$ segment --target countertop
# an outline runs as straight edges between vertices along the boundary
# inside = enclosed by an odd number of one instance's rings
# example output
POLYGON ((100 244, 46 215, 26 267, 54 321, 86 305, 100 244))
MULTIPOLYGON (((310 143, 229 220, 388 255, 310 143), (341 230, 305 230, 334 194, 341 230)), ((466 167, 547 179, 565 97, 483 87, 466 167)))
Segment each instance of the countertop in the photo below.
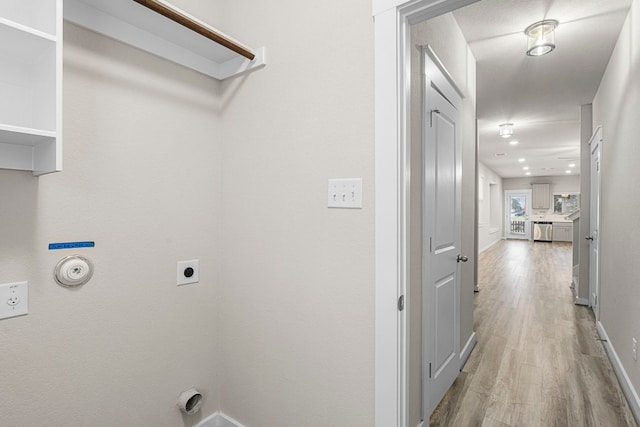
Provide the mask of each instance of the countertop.
POLYGON ((531 220, 532 222, 541 221, 559 223, 572 223, 572 221, 568 219, 567 220, 567 215, 557 214, 551 214, 547 215, 532 215, 531 220))

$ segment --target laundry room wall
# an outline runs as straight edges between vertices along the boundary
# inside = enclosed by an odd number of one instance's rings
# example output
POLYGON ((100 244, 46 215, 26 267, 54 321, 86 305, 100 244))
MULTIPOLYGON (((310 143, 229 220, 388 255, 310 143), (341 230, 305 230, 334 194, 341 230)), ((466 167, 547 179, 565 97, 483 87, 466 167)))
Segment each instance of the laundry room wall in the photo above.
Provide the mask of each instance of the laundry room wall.
POLYGON ((0 426, 110 426, 117 425, 194 426, 202 415, 183 418, 175 406, 179 393, 195 385, 204 395, 203 414, 219 410, 219 282, 221 252, 222 164, 219 83, 202 75, 65 22, 64 31, 64 171, 35 178, 28 172, 0 170, 0 254, 0 282, 29 281, 29 314, 0 321, 0 362, 4 367, 0 387, 0 426), (53 269, 58 260, 75 252, 90 258, 96 267, 90 283, 75 289, 63 288, 53 281, 53 269), (176 287, 176 262, 200 259, 200 283, 176 287), (48 242, 95 241, 94 249, 48 251, 48 242))

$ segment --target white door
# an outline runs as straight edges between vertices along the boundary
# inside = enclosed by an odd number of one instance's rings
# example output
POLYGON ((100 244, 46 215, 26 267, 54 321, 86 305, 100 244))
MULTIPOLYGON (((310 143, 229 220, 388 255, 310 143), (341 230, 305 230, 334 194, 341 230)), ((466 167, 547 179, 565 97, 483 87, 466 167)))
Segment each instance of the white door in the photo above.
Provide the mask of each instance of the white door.
POLYGON ((461 159, 458 111, 429 81, 425 90, 424 147, 424 175, 423 262, 423 373, 424 389, 423 416, 426 421, 459 374, 460 365, 459 354, 459 298, 460 212, 460 195, 461 159))
POLYGON ((586 237, 589 241, 590 252, 589 277, 589 285, 590 291, 589 302, 597 320, 599 320, 599 245, 600 238, 599 231, 601 166, 602 128, 598 127, 591 139, 590 144, 591 155, 590 196, 590 234, 586 237))
POLYGON ((507 190, 505 193, 505 237, 508 239, 531 239, 530 223, 531 197, 531 190, 507 190))

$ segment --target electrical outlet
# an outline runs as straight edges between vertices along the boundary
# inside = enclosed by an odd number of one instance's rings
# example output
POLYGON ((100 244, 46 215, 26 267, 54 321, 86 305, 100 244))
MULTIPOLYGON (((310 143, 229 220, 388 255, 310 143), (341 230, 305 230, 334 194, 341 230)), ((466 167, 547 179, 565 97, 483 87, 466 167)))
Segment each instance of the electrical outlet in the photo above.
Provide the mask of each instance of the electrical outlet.
POLYGON ((24 281, 4 284, 0 285, 0 319, 8 318, 28 314, 28 282, 24 281))
POLYGON ((635 337, 633 337, 632 340, 632 356, 634 361, 637 361, 637 341, 635 337))
POLYGON ((195 260, 183 261, 179 261, 177 265, 177 284, 178 286, 195 283, 199 282, 199 260, 195 260))

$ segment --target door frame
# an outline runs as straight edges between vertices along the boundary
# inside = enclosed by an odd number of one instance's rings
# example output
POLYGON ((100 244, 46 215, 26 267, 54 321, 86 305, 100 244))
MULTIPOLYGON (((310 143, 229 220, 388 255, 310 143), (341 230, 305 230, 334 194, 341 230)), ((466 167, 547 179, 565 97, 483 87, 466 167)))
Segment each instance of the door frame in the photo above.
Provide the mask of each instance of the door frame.
MULTIPOLYGON (((510 208, 508 205, 508 200, 511 195, 518 194, 526 194, 528 198, 529 203, 527 205, 527 220, 529 223, 528 229, 529 232, 527 236, 526 240, 532 240, 531 229, 531 215, 532 189, 526 189, 524 190, 504 190, 504 210, 503 214, 504 226, 504 237, 505 241, 509 236, 509 232, 508 219, 510 219, 510 208)), ((525 226, 525 231, 527 230, 527 226, 525 226)))
POLYGON ((375 427, 408 427, 408 383, 407 314, 403 302, 408 287, 409 269, 408 256, 409 252, 410 148, 409 136, 410 98, 410 51, 411 47, 410 24, 422 22, 476 2, 477 0, 372 0, 374 21, 375 53, 375 103, 375 240, 375 421, 375 427))
POLYGON ((594 132, 589 142, 590 164, 594 151, 593 143, 597 141, 598 145, 595 149, 599 152, 600 170, 596 175, 597 185, 597 190, 593 185, 593 174, 597 172, 591 168, 590 172, 591 176, 590 181, 590 213, 589 236, 592 232, 591 224, 595 222, 598 230, 598 234, 595 240, 589 243, 589 304, 594 312, 596 322, 600 321, 600 309, 599 311, 600 301, 595 302, 594 294, 599 300, 600 278, 600 218, 601 182, 602 170, 601 171, 602 159, 603 133, 602 126, 598 126, 594 132), (593 251, 592 245, 596 244, 596 251, 598 255, 596 264, 592 263, 591 255, 593 251))

